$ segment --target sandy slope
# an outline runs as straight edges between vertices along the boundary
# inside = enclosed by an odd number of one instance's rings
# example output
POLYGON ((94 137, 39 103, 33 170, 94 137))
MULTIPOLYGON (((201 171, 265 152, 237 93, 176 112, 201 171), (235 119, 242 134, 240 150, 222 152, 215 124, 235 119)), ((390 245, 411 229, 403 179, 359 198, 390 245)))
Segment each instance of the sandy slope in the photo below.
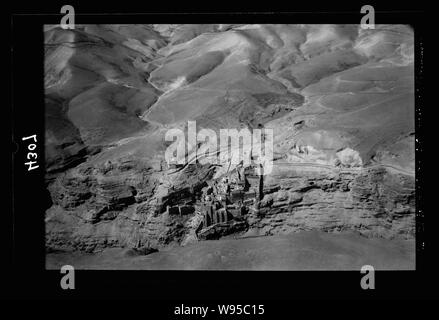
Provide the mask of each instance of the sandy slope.
POLYGON ((93 255, 62 253, 47 254, 46 268, 51 269, 58 269, 64 264, 72 264, 78 269, 143 269, 152 270, 156 269, 179 270, 360 270, 362 266, 368 264, 373 266, 377 270, 411 270, 415 269, 414 260, 414 241, 407 240, 393 241, 381 239, 367 239, 354 234, 345 233, 341 234, 331 234, 315 232, 301 232, 301 233, 278 236, 263 237, 240 239, 226 239, 211 241, 206 241, 184 247, 177 247, 171 248, 145 256, 129 257, 124 249, 108 249, 101 253, 93 255))

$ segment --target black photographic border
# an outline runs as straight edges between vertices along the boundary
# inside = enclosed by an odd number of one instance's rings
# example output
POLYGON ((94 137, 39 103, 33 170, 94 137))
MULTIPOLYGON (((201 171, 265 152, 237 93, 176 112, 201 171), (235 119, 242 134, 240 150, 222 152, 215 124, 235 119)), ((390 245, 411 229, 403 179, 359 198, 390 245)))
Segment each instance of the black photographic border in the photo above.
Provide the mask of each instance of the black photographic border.
MULTIPOLYGON (((28 172, 23 164, 27 152, 21 142, 21 137, 38 134, 37 153, 44 156, 44 45, 43 24, 59 24, 62 15, 58 13, 61 5, 49 8, 44 9, 30 8, 11 14, 12 39, 11 44, 11 84, 12 88, 11 118, 14 154, 11 173, 12 191, 11 197, 12 213, 10 217, 12 246, 8 253, 11 263, 7 267, 8 296, 14 297, 71 299, 80 298, 138 298, 181 302, 198 300, 207 302, 217 300, 264 301, 278 299, 337 298, 389 298, 422 297, 428 294, 424 287, 429 283, 432 269, 427 262, 426 246, 430 243, 425 231, 425 187, 423 183, 426 173, 422 170, 425 133, 423 127, 426 115, 420 108, 426 108, 424 94, 424 36, 425 24, 423 12, 419 10, 379 10, 379 6, 375 6, 376 24, 410 24, 415 32, 416 181, 416 271, 375 271, 376 290, 361 290, 360 285, 361 275, 359 271, 140 271, 97 271, 75 270, 76 290, 61 290, 59 283, 62 275, 57 270, 45 270, 45 237, 44 214, 48 205, 48 195, 44 182, 44 159, 39 159, 39 169, 28 172)), ((311 23, 358 24, 363 16, 360 12, 361 5, 339 8, 330 7, 322 10, 299 8, 269 12, 244 10, 229 12, 210 10, 203 12, 192 10, 169 13, 165 10, 148 13, 148 8, 113 7, 109 4, 99 8, 72 3, 76 10, 76 24, 192 23, 311 23)))

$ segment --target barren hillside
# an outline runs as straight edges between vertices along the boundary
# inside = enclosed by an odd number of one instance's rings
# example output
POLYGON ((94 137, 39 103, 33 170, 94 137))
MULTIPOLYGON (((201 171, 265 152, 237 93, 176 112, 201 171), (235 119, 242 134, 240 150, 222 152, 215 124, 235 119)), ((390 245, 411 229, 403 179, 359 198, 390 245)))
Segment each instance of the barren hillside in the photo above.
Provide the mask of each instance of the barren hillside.
MULTIPOLYGON (((355 25, 77 25, 75 30, 64 30, 56 26, 45 26, 46 148, 47 186, 53 203, 46 213, 46 241, 48 252, 92 254, 113 248, 125 248, 142 255, 158 250, 153 256, 166 252, 198 252, 180 247, 189 245, 203 252, 214 245, 204 241, 235 237, 238 248, 242 237, 258 236, 258 242, 289 247, 291 242, 266 237, 309 231, 352 234, 356 233, 384 253, 382 239, 411 252, 402 254, 408 265, 413 266, 414 247, 405 244, 415 239, 415 221, 414 36, 411 27, 398 25, 377 25, 375 30, 363 30, 355 25), (214 165, 191 162, 177 168, 165 162, 165 151, 171 142, 165 141, 165 133, 172 128, 187 129, 188 121, 196 121, 197 129, 274 129, 274 155, 273 172, 261 178, 255 175, 255 168, 238 165, 214 165)), ((276 267, 261 261, 259 266, 239 260, 238 265, 255 269, 276 267)), ((346 261, 374 250, 357 248, 346 261)), ((223 239, 217 244, 225 251, 230 240, 223 239)), ((195 145, 186 149, 189 160, 195 145)), ((247 241, 242 243, 243 248, 255 246, 247 241)), ((402 251, 395 248, 395 258, 402 251)), ((182 268, 189 262, 179 261, 182 268)))

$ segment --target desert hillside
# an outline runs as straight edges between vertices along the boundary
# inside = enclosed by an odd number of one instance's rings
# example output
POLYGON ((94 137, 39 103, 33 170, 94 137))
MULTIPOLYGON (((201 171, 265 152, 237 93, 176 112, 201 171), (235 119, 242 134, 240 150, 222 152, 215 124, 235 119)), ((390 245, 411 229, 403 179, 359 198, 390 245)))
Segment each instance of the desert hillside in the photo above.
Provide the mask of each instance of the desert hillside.
MULTIPOLYGON (((363 30, 357 25, 77 25, 74 30, 64 30, 57 26, 45 26, 46 182, 53 203, 46 211, 46 243, 48 252, 69 252, 93 254, 112 248, 122 248, 142 255, 154 252, 196 252, 196 248, 224 247, 230 241, 242 241, 243 247, 255 245, 242 238, 258 238, 256 244, 264 248, 272 242, 288 247, 289 241, 270 240, 270 236, 278 237, 307 231, 353 234, 372 241, 413 241, 415 234, 415 218, 414 35, 411 27, 399 25, 377 25, 374 30, 363 30), (165 162, 165 152, 170 143, 164 137, 169 129, 178 128, 186 132, 189 121, 196 121, 197 130, 210 129, 217 133, 222 129, 273 129, 273 170, 267 175, 258 177, 254 167, 227 163, 216 165, 191 160, 195 146, 186 147, 187 163, 177 167, 165 162)), ((240 264, 255 269, 264 268, 244 261, 240 264)))

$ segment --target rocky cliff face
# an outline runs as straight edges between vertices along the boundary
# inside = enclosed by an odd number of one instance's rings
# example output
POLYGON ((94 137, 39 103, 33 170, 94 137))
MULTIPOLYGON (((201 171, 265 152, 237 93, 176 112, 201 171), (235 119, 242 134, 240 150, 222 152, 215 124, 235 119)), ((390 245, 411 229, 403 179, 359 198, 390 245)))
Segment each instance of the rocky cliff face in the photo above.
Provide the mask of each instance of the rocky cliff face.
POLYGON ((46 26, 46 142, 47 186, 54 204, 46 212, 46 241, 48 249, 76 250, 94 252, 110 247, 130 247, 139 251, 226 237, 244 237, 280 234, 310 230, 337 232, 354 231, 366 237, 413 239, 415 234, 413 32, 406 26, 377 26, 376 30, 364 31, 355 26, 257 25, 86 25, 70 31, 46 26), (197 121, 197 127, 217 131, 222 128, 272 128, 275 137, 273 171, 262 178, 255 176, 251 168, 192 163, 179 168, 170 167, 164 160, 164 153, 169 143, 164 138, 168 128, 185 128, 188 120, 197 121))
MULTIPOLYGON (((320 230, 331 232, 355 231, 368 237, 413 239, 415 234, 415 197, 414 180, 406 175, 389 173, 385 168, 373 168, 356 172, 339 170, 327 170, 323 172, 314 168, 279 168, 271 175, 266 177, 261 200, 254 194, 248 194, 243 216, 206 226, 203 219, 203 192, 195 190, 191 193, 186 184, 173 189, 167 196, 163 197, 163 185, 160 179, 161 171, 155 172, 137 167, 132 171, 120 172, 120 166, 116 172, 77 172, 59 177, 50 189, 54 205, 47 213, 47 237, 49 247, 60 249, 74 248, 89 251, 94 251, 110 246, 138 247, 147 246, 162 247, 174 242, 183 245, 205 239, 215 239, 232 234, 240 237, 282 234, 307 230, 320 230), (168 209, 163 208, 163 198, 168 209)), ((205 190, 209 190, 209 184, 218 183, 207 174, 201 177, 189 176, 205 190)), ((240 205, 240 200, 232 199, 225 206, 232 213, 235 205, 240 205)), ((212 192, 212 197, 224 194, 212 192)))
POLYGON ((395 237, 414 238, 415 228, 413 216, 415 212, 414 184, 413 180, 402 175, 393 175, 382 169, 369 169, 357 173, 349 172, 327 172, 323 173, 283 172, 270 181, 273 187, 268 190, 262 201, 257 215, 250 226, 255 229, 255 233, 270 234, 316 229, 330 232, 357 231, 364 236, 391 238, 395 237))

